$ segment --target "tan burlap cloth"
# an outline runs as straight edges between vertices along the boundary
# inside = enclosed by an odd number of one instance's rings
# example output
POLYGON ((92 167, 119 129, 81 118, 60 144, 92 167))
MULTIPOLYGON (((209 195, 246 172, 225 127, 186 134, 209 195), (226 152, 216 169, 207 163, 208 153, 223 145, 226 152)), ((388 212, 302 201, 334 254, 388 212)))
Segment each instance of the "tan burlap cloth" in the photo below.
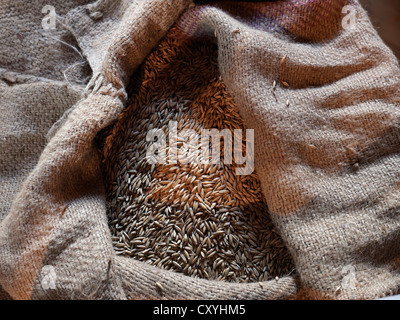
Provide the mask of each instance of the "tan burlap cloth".
POLYGON ((230 1, 196 5, 184 0, 99 1, 95 2, 65 0, 54 5, 57 15, 56 30, 44 30, 41 24, 46 1, 28 2, 19 0, 0 3, 0 190, 0 298, 27 299, 125 299, 129 298, 206 299, 287 299, 291 298, 368 299, 398 293, 400 286, 400 143, 400 72, 399 63, 374 30, 365 12, 356 0, 294 0, 271 2, 245 3, 230 1), (201 41, 203 37, 212 38, 218 49, 218 66, 223 82, 236 104, 247 128, 255 129, 255 166, 272 220, 294 260, 297 274, 261 283, 231 283, 194 278, 115 254, 107 219, 105 189, 101 169, 101 157, 94 140, 101 130, 115 122, 128 100, 127 89, 129 78, 174 24, 177 29, 176 36, 201 41), (353 27, 342 27, 344 5, 351 5, 356 14, 353 27))

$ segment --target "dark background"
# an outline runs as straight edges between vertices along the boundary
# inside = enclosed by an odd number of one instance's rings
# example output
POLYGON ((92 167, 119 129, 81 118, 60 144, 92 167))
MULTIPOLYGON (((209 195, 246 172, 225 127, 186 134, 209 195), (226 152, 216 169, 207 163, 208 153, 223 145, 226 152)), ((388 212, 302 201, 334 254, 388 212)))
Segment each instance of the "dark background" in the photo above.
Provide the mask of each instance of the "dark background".
POLYGON ((369 12, 372 22, 382 38, 385 42, 394 52, 400 61, 400 0, 359 0, 364 7, 369 12))

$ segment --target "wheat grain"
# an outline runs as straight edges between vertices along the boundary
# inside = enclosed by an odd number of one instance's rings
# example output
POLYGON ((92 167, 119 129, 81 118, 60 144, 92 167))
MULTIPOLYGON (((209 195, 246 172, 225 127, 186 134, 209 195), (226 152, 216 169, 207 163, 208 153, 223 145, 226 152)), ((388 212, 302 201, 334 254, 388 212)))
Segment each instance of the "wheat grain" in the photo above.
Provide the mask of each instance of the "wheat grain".
MULTIPOLYGON (((135 75, 129 88, 130 104, 120 115, 116 123, 103 132, 103 170, 105 177, 108 204, 107 208, 108 220, 115 250, 118 255, 125 255, 167 270, 173 270, 194 277, 235 282, 258 282, 279 277, 293 271, 293 264, 289 254, 278 235, 274 231, 256 172, 248 176, 235 176, 236 164, 202 164, 195 161, 185 164, 148 164, 146 152, 149 145, 145 137, 151 128, 162 129, 166 136, 170 133, 169 122, 173 120, 178 122, 178 130, 191 129, 199 135, 203 129, 233 130, 238 129, 245 131, 244 123, 234 102, 227 91, 218 72, 216 48, 209 44, 186 44, 167 36, 155 51, 151 53, 141 68, 135 75)), ((185 148, 189 159, 196 160, 200 153, 194 148, 188 148, 188 140, 178 139, 179 146, 166 146, 165 153, 185 148)), ((155 284, 159 291, 163 291, 161 284, 155 284)), ((224 145, 221 140, 221 155, 224 151, 224 145)), ((246 151, 246 144, 244 140, 242 150, 246 151)))
POLYGON ((290 87, 289 83, 285 81, 281 80, 281 84, 285 87, 288 87, 286 88, 290 87))

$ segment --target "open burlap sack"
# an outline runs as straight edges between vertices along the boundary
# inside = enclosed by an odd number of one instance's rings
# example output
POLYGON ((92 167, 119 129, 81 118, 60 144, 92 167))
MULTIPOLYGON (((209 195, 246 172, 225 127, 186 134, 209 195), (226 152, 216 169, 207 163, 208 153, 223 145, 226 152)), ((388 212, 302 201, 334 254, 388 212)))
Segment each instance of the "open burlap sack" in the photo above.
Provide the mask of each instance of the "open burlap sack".
MULTIPOLYGON (((6 195, 2 210, 7 212, 12 198, 12 208, 0 224, 0 285, 13 299, 75 298, 114 299, 162 297, 166 298, 241 299, 282 299, 296 296, 314 298, 374 298, 399 292, 399 268, 399 131, 400 77, 398 61, 377 35, 364 11, 356 1, 324 1, 298 0, 258 3, 242 3, 224 2, 193 6, 185 0, 101 1, 73 9, 63 17, 62 24, 75 38, 93 70, 93 76, 85 91, 81 86, 67 86, 58 82, 22 76, 21 84, 3 73, 1 111, 2 159, 8 159, 1 168, 1 185, 6 195), (271 216, 293 257, 299 278, 288 277, 263 283, 237 284, 195 279, 115 255, 107 222, 104 186, 100 168, 100 156, 93 140, 99 131, 114 122, 126 104, 126 88, 131 74, 174 23, 179 30, 177 37, 191 37, 200 41, 202 36, 216 36, 220 72, 228 90, 233 97, 248 128, 253 128, 255 133, 255 163, 271 216), (25 106, 43 105, 34 114, 37 135, 24 134, 23 128, 12 125, 14 118, 31 124, 30 109, 23 113, 25 106), (357 12, 355 28, 342 28, 342 7, 350 3, 357 12), (57 109, 60 113, 73 106, 50 131, 50 140, 44 148, 44 135, 60 114, 48 112, 57 109), (19 152, 21 160, 14 164, 8 157, 24 144, 25 148, 19 152)), ((9 63, 7 69, 42 77, 47 73, 9 63)), ((32 53, 38 48, 40 34, 32 34, 32 53)), ((71 64, 62 54, 54 56, 60 65, 71 64)), ((24 2, 15 1, 13 7, 24 13, 24 2)), ((12 48, 1 48, 3 56, 12 56, 12 48)), ((2 5, 0 15, 8 16, 8 6, 2 5)))

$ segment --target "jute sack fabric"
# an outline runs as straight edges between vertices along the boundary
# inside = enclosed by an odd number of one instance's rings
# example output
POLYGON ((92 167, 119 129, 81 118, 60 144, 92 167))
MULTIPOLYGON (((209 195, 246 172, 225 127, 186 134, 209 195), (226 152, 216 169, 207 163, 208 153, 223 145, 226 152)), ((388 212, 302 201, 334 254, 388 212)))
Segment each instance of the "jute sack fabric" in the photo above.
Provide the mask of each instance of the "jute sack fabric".
MULTIPOLYGON (((355 28, 341 28, 343 1, 288 1, 252 4, 227 2, 192 7, 187 1, 150 0, 146 1, 101 1, 72 10, 63 18, 63 24, 75 37, 94 73, 83 98, 53 129, 53 136, 23 184, 17 180, 8 194, 15 194, 15 184, 19 189, 11 209, 0 225, 0 284, 13 299, 75 298, 113 299, 162 297, 167 298, 194 298, 284 299, 297 295, 310 298, 367 299, 398 293, 400 284, 399 269, 399 137, 400 73, 398 61, 377 35, 364 11, 356 0, 349 2, 357 12, 355 28), (195 279, 115 255, 107 222, 105 196, 100 167, 100 156, 93 142, 98 132, 115 121, 126 103, 126 86, 130 76, 175 21, 184 36, 193 37, 216 34, 221 76, 238 107, 247 127, 255 129, 255 163, 271 216, 294 259, 299 278, 288 277, 263 283, 237 284, 195 279), (55 285, 48 287, 49 274, 55 285), (347 269, 352 277, 349 285, 347 269)), ((2 105, 2 110, 7 111, 1 125, 21 109, 8 109, 2 105)), ((1 173, 4 189, 9 190, 4 177, 14 171, 5 166, 1 173)), ((14 88, 5 80, 2 85, 6 94, 14 88)), ((2 150, 2 157, 16 146, 10 145, 2 150)), ((23 7, 25 3, 16 1, 15 6, 23 7)), ((28 157, 30 144, 22 156, 28 157)), ((32 163, 27 163, 23 168, 29 170, 32 163)), ((38 156, 38 146, 31 157, 38 156)), ((19 132, 19 128, 11 128, 14 134, 19 132)), ((48 119, 44 112, 39 120, 48 119)), ((41 97, 48 101, 44 92, 41 97)))
MULTIPOLYGON (((0 198, 0 220, 10 211, 13 199, 20 188, 22 182, 36 165, 40 154, 46 143, 46 133, 65 111, 78 102, 83 97, 84 85, 79 82, 90 76, 90 69, 86 60, 72 47, 77 46, 76 41, 70 32, 59 25, 55 30, 46 30, 42 28, 42 9, 49 3, 45 1, 25 2, 7 2, 0 3, 0 14, 2 31, 0 37, 0 54, 1 104, 0 159, 2 196, 0 198), (70 81, 70 85, 65 81, 64 73, 70 81)), ((58 15, 64 15, 73 8, 86 2, 68 0, 56 5, 58 15)))

